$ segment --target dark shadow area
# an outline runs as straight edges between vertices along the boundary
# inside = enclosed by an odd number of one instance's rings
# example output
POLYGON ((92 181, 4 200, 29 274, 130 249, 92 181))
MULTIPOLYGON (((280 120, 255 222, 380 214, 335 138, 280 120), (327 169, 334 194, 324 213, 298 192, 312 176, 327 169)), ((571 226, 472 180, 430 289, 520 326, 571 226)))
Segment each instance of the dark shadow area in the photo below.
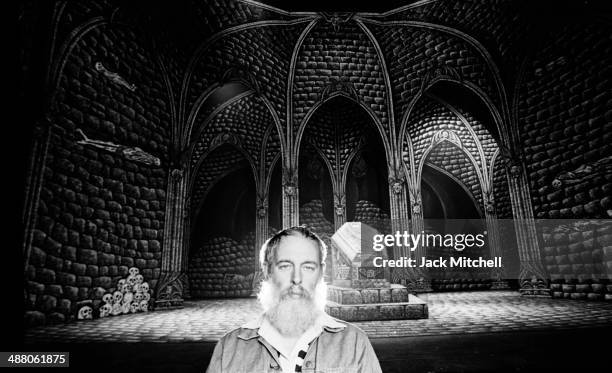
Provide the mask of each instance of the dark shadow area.
MULTIPOLYGON (((414 372, 528 372, 537 371, 560 372, 577 371, 581 372, 600 371, 599 366, 606 362, 609 346, 605 343, 612 331, 611 326, 602 328, 585 328, 504 333, 482 333, 467 335, 429 336, 373 339, 372 343, 385 373, 414 372), (565 356, 562 351, 572 352, 565 356), (576 341, 588 341, 583 344, 576 341)), ((159 344, 130 343, 27 345, 26 349, 30 351, 70 351, 71 371, 92 372, 176 372, 187 373, 203 372, 207 366, 215 344, 211 342, 196 343, 173 343, 159 344)))

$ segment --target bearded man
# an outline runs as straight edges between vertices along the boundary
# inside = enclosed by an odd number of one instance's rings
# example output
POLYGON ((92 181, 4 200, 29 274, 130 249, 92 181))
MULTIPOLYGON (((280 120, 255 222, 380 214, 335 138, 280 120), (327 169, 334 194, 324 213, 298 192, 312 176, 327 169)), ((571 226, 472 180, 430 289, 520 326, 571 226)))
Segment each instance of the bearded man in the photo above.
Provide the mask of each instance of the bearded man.
POLYGON ((351 373, 355 372, 372 373, 382 372, 378 360, 366 334, 354 325, 334 319, 324 312, 327 290, 323 277, 327 252, 326 245, 318 236, 306 228, 300 226, 282 230, 269 239, 262 247, 260 253, 260 265, 265 278, 258 297, 265 312, 260 317, 227 334, 217 343, 207 373, 225 372, 230 373, 263 372, 298 372, 351 373))

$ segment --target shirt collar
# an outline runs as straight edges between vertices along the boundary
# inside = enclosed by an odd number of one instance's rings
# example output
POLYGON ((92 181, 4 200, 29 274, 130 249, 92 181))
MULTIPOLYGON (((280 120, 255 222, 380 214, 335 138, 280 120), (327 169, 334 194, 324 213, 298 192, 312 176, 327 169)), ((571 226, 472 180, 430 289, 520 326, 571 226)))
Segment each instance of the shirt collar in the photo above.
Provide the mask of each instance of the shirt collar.
MULTIPOLYGON (((245 340, 251 339, 257 337, 259 328, 261 327, 264 320, 264 315, 262 314, 256 318, 242 325, 238 337, 245 340)), ((320 325, 324 329, 329 332, 334 333, 343 330, 347 325, 324 312, 316 319, 316 324, 320 325)))

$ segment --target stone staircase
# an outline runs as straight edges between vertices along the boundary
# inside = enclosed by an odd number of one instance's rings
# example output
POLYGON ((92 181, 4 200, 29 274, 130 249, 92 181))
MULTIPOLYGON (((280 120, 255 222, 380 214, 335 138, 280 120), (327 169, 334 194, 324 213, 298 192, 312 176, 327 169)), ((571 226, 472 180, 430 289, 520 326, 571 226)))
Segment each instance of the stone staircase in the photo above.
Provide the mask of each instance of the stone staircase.
POLYGON ((328 299, 326 307, 326 312, 333 317, 347 321, 395 320, 402 319, 421 319, 428 318, 428 307, 426 303, 414 295, 410 294, 404 285, 390 284, 388 282, 380 287, 356 288, 349 288, 334 286, 328 286, 328 299))

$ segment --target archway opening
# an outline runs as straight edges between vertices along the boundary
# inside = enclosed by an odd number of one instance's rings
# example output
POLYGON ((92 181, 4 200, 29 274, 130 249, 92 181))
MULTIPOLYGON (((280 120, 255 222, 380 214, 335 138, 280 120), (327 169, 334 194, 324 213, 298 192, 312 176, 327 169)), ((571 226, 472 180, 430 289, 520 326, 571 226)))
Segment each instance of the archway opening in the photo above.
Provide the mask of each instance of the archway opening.
MULTIPOLYGON (((483 214, 480 208, 482 196, 481 185, 475 168, 468 157, 454 144, 444 142, 437 145, 427 156, 422 173, 422 196, 425 233, 439 235, 445 238, 452 236, 454 242, 458 242, 468 236, 482 235, 482 246, 474 245, 468 248, 463 246, 440 244, 427 245, 426 258, 432 260, 443 258, 448 261, 462 257, 473 259, 481 257, 487 258, 489 254, 489 246, 486 234, 486 225, 482 218, 483 214)), ((433 290, 471 290, 486 289, 490 284, 490 270, 486 268, 454 267, 428 268, 433 290)))
MULTIPOLYGON (((387 173, 387 163, 383 143, 373 119, 367 111, 354 100, 342 95, 337 95, 319 106, 309 119, 300 143, 299 162, 300 223, 311 226, 329 245, 331 236, 345 221, 358 221, 371 225, 376 229, 389 228, 389 203, 387 173)), ((331 263, 328 263, 326 276, 331 276, 331 263)))
POLYGON ((191 196, 192 208, 191 242, 188 259, 189 295, 193 298, 208 298, 249 296, 251 292, 251 276, 256 269, 254 263, 256 190, 252 169, 244 154, 232 145, 223 144, 207 156, 196 174, 191 196))

